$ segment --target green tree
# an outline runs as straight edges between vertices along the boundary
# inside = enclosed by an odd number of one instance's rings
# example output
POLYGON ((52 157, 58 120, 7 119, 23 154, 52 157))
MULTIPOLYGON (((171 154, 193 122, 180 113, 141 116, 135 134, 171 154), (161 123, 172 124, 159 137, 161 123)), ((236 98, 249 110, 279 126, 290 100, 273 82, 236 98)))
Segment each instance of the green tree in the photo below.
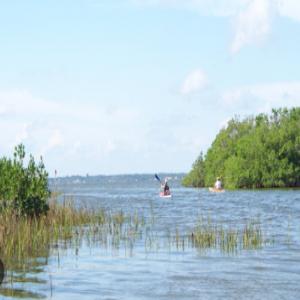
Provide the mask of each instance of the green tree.
POLYGON ((205 168, 203 154, 201 151, 200 154, 194 163, 193 162, 192 170, 183 178, 182 183, 184 186, 191 187, 204 187, 205 185, 204 177, 205 175, 205 168))
POLYGON ((291 187, 300 186, 300 107, 289 109, 284 108, 280 109, 273 109, 270 115, 264 114, 260 114, 254 117, 249 117, 242 120, 236 117, 229 121, 227 127, 222 129, 218 134, 208 150, 204 160, 201 163, 201 168, 197 166, 197 159, 191 171, 184 180, 184 184, 188 186, 190 182, 196 182, 201 179, 201 184, 208 186, 212 185, 217 177, 222 177, 224 185, 228 188, 258 188, 281 187, 291 187))
POLYGON ((24 166, 25 150, 24 145, 21 144, 15 147, 14 156, 13 160, 4 157, 0 159, 0 201, 2 209, 14 210, 18 214, 32 216, 36 216, 41 214, 47 212, 48 208, 47 202, 50 194, 48 187, 48 174, 45 168, 42 157, 37 165, 32 155, 30 155, 29 161, 27 166, 24 166))

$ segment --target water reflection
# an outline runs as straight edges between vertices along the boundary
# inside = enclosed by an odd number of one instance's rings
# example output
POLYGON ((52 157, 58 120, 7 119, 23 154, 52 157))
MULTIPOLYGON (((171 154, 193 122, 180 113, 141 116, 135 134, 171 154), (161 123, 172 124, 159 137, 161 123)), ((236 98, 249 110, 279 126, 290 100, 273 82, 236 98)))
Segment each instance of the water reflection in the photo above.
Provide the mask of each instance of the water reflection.
POLYGON ((10 260, 5 271, 5 275, 0 290, 0 295, 4 297, 20 298, 41 299, 46 298, 46 295, 40 292, 33 291, 40 288, 37 286, 44 286, 48 283, 47 280, 40 278, 33 274, 43 274, 45 271, 45 267, 48 262, 48 258, 31 258, 25 263, 22 259, 22 263, 18 263, 16 259, 13 263, 12 260, 10 260))
POLYGON ((0 290, 0 295, 8 297, 18 298, 22 298, 39 299, 45 299, 46 297, 45 295, 24 290, 25 289, 12 288, 8 288, 2 287, 0 290))
POLYGON ((0 286, 3 281, 5 272, 5 267, 1 259, 0 260, 0 286))

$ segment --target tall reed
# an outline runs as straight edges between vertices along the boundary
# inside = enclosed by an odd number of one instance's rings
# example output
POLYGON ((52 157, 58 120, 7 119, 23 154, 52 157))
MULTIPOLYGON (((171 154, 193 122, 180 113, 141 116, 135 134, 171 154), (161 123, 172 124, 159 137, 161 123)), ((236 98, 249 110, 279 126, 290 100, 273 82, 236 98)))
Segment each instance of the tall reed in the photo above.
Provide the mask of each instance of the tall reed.
MULTIPOLYGON (((90 247, 98 244, 105 248, 118 249, 122 246, 132 252, 137 240, 144 242, 146 252, 154 248, 158 250, 163 237, 155 228, 152 217, 148 223, 137 211, 131 215, 121 211, 113 213, 109 210, 90 208, 86 205, 76 206, 71 200, 60 203, 52 199, 48 213, 39 217, 24 217, 8 212, 1 212, 0 217, 0 256, 7 267, 18 268, 24 268, 28 260, 40 257, 49 257, 54 251, 59 257, 61 249, 73 248, 78 250, 84 241, 90 247)), ((204 220, 203 218, 187 233, 181 233, 178 228, 167 228, 166 238, 170 249, 174 247, 183 251, 189 246, 200 250, 211 249, 218 249, 223 252, 231 253, 245 249, 260 249, 264 243, 262 231, 258 223, 250 221, 243 226, 228 227, 212 223, 210 219, 204 220)))
POLYGON ((0 256, 7 267, 12 266, 17 267, 16 264, 22 266, 28 259, 38 257, 48 257, 50 249, 55 249, 63 247, 79 247, 84 238, 88 245, 97 242, 114 247, 122 240, 130 236, 131 240, 136 236, 144 219, 139 217, 137 213, 133 216, 125 215, 122 211, 114 213, 101 208, 97 209, 88 208, 87 206, 77 206, 71 201, 66 201, 62 204, 59 204, 55 201, 51 201, 48 213, 39 217, 30 217, 20 216, 10 212, 3 211, 0 215, 0 256))

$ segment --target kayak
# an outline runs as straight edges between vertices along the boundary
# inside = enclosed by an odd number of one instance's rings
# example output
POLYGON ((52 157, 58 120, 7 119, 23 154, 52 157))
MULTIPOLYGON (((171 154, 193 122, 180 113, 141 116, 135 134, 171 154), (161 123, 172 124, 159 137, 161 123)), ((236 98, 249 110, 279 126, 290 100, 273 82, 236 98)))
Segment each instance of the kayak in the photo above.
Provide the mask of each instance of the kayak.
POLYGON ((159 196, 162 198, 172 198, 172 195, 170 194, 165 194, 162 192, 160 192, 159 196))
POLYGON ((218 189, 211 187, 209 187, 209 190, 210 192, 221 193, 225 192, 225 189, 218 189))

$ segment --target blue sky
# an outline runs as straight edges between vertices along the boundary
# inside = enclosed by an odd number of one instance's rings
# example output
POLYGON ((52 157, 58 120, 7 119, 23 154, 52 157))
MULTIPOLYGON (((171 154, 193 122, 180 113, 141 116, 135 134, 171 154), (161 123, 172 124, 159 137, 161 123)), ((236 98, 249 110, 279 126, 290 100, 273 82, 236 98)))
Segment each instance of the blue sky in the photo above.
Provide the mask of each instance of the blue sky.
POLYGON ((300 106, 300 2, 296 0, 125 0, 22 1, 2 1, 0 13, 0 41, 1 45, 0 68, 0 155, 10 155, 16 143, 24 143, 28 152, 37 156, 42 155, 51 176, 56 168, 59 175, 139 173, 188 171, 192 163, 201 150, 206 151, 216 135, 229 119, 236 115, 244 116, 269 111, 273 107, 300 106))

